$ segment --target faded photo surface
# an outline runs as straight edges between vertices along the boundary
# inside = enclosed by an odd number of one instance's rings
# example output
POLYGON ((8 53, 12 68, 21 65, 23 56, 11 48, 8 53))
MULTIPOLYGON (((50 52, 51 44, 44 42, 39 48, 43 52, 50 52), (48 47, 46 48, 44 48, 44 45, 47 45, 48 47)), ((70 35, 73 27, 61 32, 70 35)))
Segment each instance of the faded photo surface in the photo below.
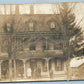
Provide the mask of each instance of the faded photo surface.
POLYGON ((67 80, 84 80, 84 3, 58 3, 50 4, 45 3, 47 4, 22 4, 0 5, 0 82, 8 82, 27 81, 48 81, 67 80))

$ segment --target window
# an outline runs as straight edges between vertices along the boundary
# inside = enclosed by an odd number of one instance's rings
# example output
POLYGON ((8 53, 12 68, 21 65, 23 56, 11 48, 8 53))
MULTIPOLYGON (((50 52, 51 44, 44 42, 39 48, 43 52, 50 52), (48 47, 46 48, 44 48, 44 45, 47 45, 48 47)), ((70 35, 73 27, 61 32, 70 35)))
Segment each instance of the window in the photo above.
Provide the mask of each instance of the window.
POLYGON ((46 42, 43 46, 43 50, 49 50, 49 46, 46 42))
POLYGON ((61 59, 56 59, 56 71, 63 71, 64 69, 64 61, 61 59))
POLYGON ((42 62, 42 68, 43 72, 46 72, 47 71, 47 67, 46 62, 44 59, 42 62))
POLYGON ((46 50, 46 45, 43 45, 43 50, 46 50))
POLYGON ((36 49, 35 45, 30 45, 30 50, 35 50, 36 49))
POLYGON ((6 32, 12 33, 13 31, 13 29, 12 24, 8 23, 6 25, 6 32))
POLYGON ((63 48, 66 48, 67 46, 66 40, 63 44, 63 48))
POLYGON ((62 44, 58 42, 54 45, 54 49, 61 49, 62 48, 62 44))
POLYGON ((29 31, 33 31, 34 30, 33 27, 33 23, 31 21, 29 24, 29 31))
POLYGON ((20 60, 16 60, 16 65, 17 69, 16 67, 17 72, 17 76, 23 77, 22 76, 24 71, 23 62, 20 60))
POLYGON ((51 28, 55 28, 55 23, 53 22, 51 22, 51 28))
POLYGON ((7 30, 9 33, 11 26, 11 24, 7 23, 7 30))

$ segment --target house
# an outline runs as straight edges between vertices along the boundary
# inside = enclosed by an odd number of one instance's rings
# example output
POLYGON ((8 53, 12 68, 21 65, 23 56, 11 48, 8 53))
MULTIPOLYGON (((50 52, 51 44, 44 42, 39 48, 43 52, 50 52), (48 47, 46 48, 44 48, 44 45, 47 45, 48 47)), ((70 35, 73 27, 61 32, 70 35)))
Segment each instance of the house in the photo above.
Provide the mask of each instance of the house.
POLYGON ((70 67, 71 79, 72 80, 80 80, 84 79, 84 56, 80 56, 82 57, 76 57, 71 60, 70 65, 71 69, 70 67))
POLYGON ((27 74, 27 69, 30 68, 31 68, 32 74, 32 79, 39 78, 48 78, 50 81, 50 76, 51 76, 50 72, 52 71, 53 75, 53 79, 51 80, 66 80, 67 78, 67 64, 65 52, 66 50, 66 45, 67 43, 65 39, 65 30, 62 28, 61 21, 59 14, 33 14, 33 10, 34 11, 32 4, 30 8, 31 10, 30 14, 26 14, 20 15, 18 11, 19 11, 18 5, 16 8, 16 12, 14 16, 14 14, 8 15, 1 15, 3 16, 0 18, 4 18, 4 16, 5 16, 5 20, 6 23, 4 28, 2 27, 1 43, 0 66, 0 78, 3 79, 9 78, 8 75, 10 70, 9 69, 9 53, 13 52, 12 53, 12 58, 11 56, 12 64, 12 77, 16 78, 17 79, 28 79, 27 74), (7 56, 2 59, 1 57, 3 57, 2 54, 5 54, 7 56), (38 71, 40 74, 40 76, 38 76, 38 71), (5 30, 3 29, 6 28, 5 30), (12 33, 9 32, 11 31, 12 33), (8 41, 8 45, 7 43, 8 41), (11 46, 12 44, 12 48, 11 46))

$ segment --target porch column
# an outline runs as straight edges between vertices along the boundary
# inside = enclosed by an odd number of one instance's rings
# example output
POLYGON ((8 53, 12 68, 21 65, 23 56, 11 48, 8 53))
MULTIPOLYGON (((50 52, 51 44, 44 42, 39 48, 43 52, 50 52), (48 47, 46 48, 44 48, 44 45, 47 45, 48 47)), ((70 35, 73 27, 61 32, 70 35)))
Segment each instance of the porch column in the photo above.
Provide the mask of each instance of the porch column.
POLYGON ((48 74, 48 78, 50 76, 49 73, 49 62, 50 58, 44 58, 46 62, 47 72, 48 74))
POLYGON ((13 77, 11 76, 13 75, 12 70, 12 59, 9 59, 9 78, 11 82, 13 77))
POLYGON ((46 59, 47 70, 49 73, 49 59, 46 59))
POLYGON ((16 80, 16 60, 14 58, 14 77, 16 80))
POLYGON ((0 60, 0 80, 1 78, 1 66, 2 60, 0 60))
POLYGON ((26 60, 21 60, 23 61, 24 71, 24 78, 26 78, 26 60))

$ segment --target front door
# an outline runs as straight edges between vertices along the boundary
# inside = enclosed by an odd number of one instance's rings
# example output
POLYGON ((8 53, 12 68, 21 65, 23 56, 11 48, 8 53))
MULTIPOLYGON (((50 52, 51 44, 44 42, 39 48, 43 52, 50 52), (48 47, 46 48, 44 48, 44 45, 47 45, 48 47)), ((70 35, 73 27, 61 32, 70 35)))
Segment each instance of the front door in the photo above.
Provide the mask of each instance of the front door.
POLYGON ((24 72, 24 69, 22 60, 16 60, 16 74, 17 78, 23 78, 24 76, 23 77, 24 72))

